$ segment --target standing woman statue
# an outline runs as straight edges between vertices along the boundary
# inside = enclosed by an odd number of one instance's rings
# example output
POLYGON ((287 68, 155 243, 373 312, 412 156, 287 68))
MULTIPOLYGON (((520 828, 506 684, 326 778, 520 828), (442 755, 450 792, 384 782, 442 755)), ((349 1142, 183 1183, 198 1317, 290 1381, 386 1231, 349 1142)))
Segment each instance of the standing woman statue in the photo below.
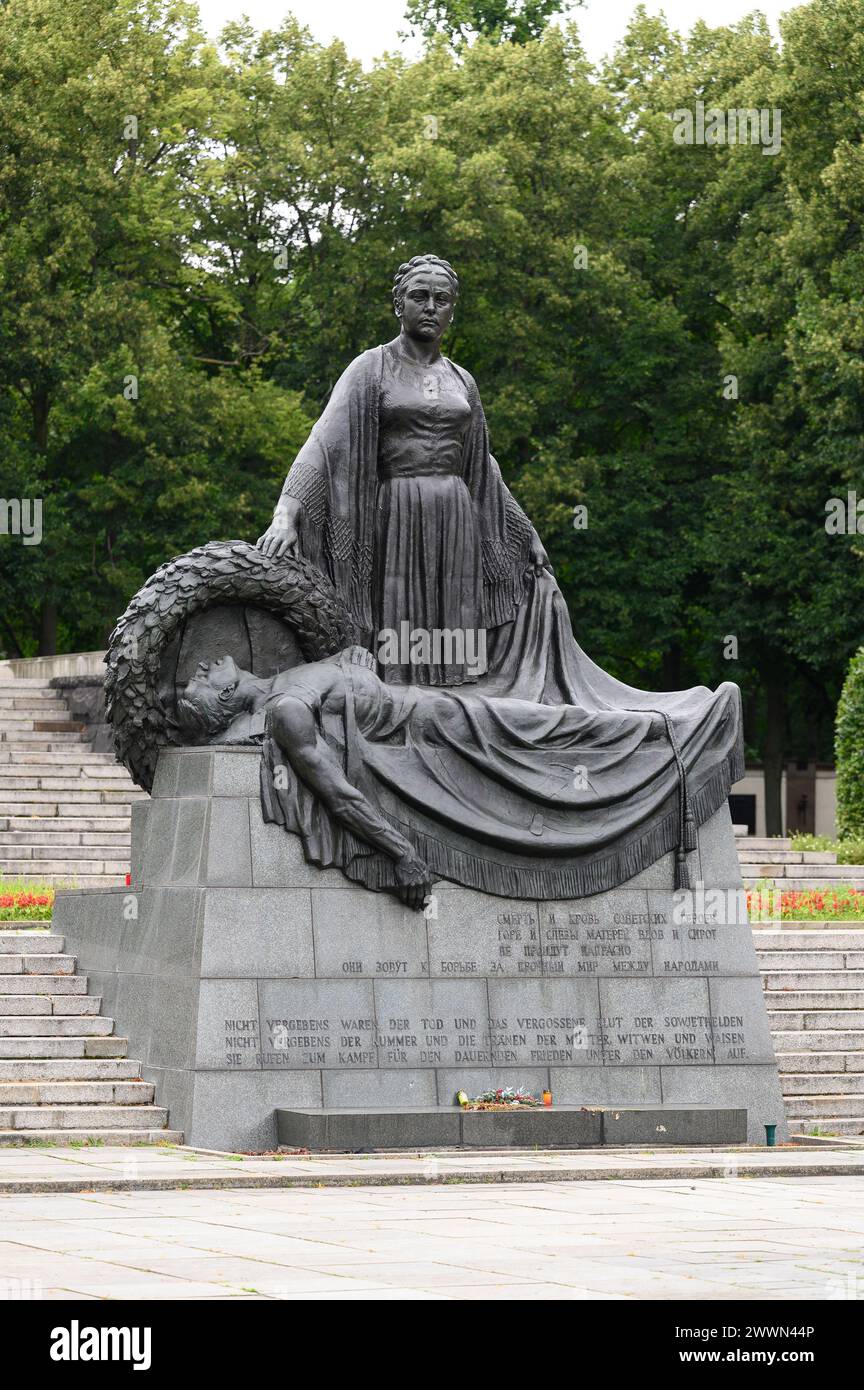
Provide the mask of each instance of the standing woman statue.
MULTIPOLYGON (((732 684, 656 694, 625 685, 595 664, 575 640, 566 606, 537 533, 504 484, 490 447, 481 402, 472 376, 440 354, 441 338, 452 320, 459 284, 449 263, 429 254, 399 266, 392 294, 402 331, 391 343, 365 351, 349 365, 288 474, 271 526, 257 544, 274 558, 298 549, 329 576, 353 617, 356 641, 379 658, 381 677, 393 686, 457 687, 477 678, 470 690, 441 690, 441 698, 462 710, 482 753, 455 734, 449 721, 435 723, 418 704, 424 730, 396 737, 389 772, 381 763, 384 732, 360 734, 354 720, 352 737, 378 781, 404 800, 414 784, 404 765, 407 754, 435 746, 423 764, 446 770, 447 789, 458 791, 454 826, 490 812, 498 825, 515 813, 527 864, 543 853, 562 854, 562 835, 585 835, 585 848, 569 863, 519 880, 511 846, 507 867, 489 868, 488 830, 468 869, 463 847, 452 861, 437 828, 428 830, 423 852, 442 874, 490 891, 582 896, 616 885, 674 849, 676 886, 686 886, 696 827, 717 810, 744 769, 739 690, 732 684), (486 668, 478 672, 462 661, 410 659, 381 665, 381 633, 411 630, 481 631, 486 668), (500 793, 517 762, 516 744, 527 762, 533 810, 500 793), (530 737, 522 725, 526 701, 539 724, 530 737), (575 744, 563 735, 575 717, 580 732, 575 744), (542 759, 558 746, 560 758, 553 770, 542 759), (472 789, 468 766, 486 769, 472 789), (515 743, 503 734, 517 721, 515 743)), ((427 787, 410 812, 415 821, 432 794, 427 787)))
POLYGON ((431 640, 429 657, 404 661, 404 650, 380 668, 383 679, 400 684, 458 685, 477 677, 477 650, 486 651, 486 633, 512 621, 523 596, 527 570, 539 575, 549 561, 538 535, 504 483, 489 447, 486 420, 472 375, 441 354, 440 343, 453 318, 460 285, 451 264, 435 255, 422 255, 398 267, 392 301, 401 328, 398 337, 355 358, 337 382, 328 405, 290 469, 272 523, 258 545, 272 558, 298 550, 327 573, 352 613, 359 641, 379 654, 386 634, 461 634, 463 650, 431 640), (465 660, 466 644, 476 661, 465 660))

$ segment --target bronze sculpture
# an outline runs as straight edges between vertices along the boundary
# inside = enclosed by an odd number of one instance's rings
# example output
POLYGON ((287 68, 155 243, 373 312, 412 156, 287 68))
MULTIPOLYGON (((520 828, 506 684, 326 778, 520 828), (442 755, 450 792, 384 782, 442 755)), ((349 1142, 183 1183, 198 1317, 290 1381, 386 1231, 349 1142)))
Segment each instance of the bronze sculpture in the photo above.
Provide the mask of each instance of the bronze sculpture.
MULTIPOLYGON (((178 701, 178 714, 191 738, 224 743, 263 741, 261 787, 264 816, 301 836, 308 859, 321 865, 338 864, 349 876, 371 887, 392 889, 412 907, 421 907, 437 876, 515 896, 574 897, 587 888, 611 884, 605 852, 630 826, 633 798, 660 798, 668 770, 667 724, 661 714, 590 711, 574 705, 553 706, 486 694, 477 688, 454 692, 382 682, 369 651, 356 645, 332 657, 263 679, 238 668, 229 655, 202 662, 178 701), (617 766, 628 743, 644 774, 655 771, 644 789, 622 783, 617 766), (584 759, 585 783, 572 774, 584 759)), ((706 718, 717 740, 737 723, 737 702, 730 695, 706 718)))
POLYGON ((132 602, 112 638, 106 683, 118 755, 147 786, 160 742, 262 740, 262 801, 265 817, 300 835, 309 861, 339 867, 351 879, 419 902, 434 877, 495 893, 550 898, 578 897, 615 888, 674 849, 677 886, 687 886, 696 828, 719 808, 743 769, 739 691, 733 684, 659 694, 632 689, 601 670, 578 646, 540 538, 500 478, 474 378, 439 354, 459 288, 449 263, 425 255, 400 266, 393 289, 400 337, 360 355, 344 372, 287 477, 272 525, 253 548, 241 542, 213 543, 165 565, 132 602), (165 642, 206 604, 257 600, 299 636, 301 657, 269 661, 224 680, 223 647, 205 643, 197 678, 180 680, 176 653, 166 667, 165 642), (312 746, 327 766, 322 782, 304 750, 312 746), (419 639, 405 654, 397 639, 402 629, 419 639), (395 660, 383 642, 396 634, 395 660), (207 690, 221 669, 220 691, 207 690), (278 769, 293 773, 281 786, 278 769))
MULTIPOLYGON (((549 562, 537 533, 505 485, 491 452, 478 390, 470 374, 440 354, 441 339, 452 321, 459 283, 449 263, 431 255, 415 257, 397 270, 393 291, 394 309, 402 327, 397 339, 360 355, 343 373, 326 408, 288 474, 272 524, 258 543, 267 555, 277 557, 299 551, 327 572, 353 614, 359 641, 377 647, 380 633, 398 631, 405 620, 413 631, 477 631, 497 628, 512 619, 523 594, 526 567, 541 571, 549 562)), ((471 678, 463 663, 384 663, 382 677, 400 683, 455 685, 471 678)))

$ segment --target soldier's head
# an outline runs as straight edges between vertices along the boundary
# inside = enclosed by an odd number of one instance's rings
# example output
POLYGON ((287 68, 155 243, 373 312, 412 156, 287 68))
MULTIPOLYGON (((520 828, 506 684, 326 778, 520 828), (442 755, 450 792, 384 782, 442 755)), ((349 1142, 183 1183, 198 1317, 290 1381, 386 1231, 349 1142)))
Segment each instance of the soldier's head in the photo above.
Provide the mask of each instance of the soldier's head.
POLYGON ((239 669, 230 655, 224 654, 213 660, 201 660, 176 703, 178 721, 183 729, 201 740, 211 739, 226 730, 236 716, 244 711, 248 702, 248 694, 244 687, 243 677, 248 674, 239 669))

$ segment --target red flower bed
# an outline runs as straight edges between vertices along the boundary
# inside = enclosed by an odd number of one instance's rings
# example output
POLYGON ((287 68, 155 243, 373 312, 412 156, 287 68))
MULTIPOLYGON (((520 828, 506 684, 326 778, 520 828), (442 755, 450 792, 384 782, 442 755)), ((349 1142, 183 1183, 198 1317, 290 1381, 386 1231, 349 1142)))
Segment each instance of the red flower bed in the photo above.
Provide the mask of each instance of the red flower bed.
POLYGON ((775 890, 769 888, 749 890, 747 896, 748 913, 752 920, 774 920, 779 913, 780 920, 797 921, 842 920, 864 920, 864 891, 841 885, 830 889, 775 890))
POLYGON ((0 891, 0 921, 30 920, 37 921, 50 920, 55 895, 53 889, 40 889, 33 891, 28 889, 5 891, 0 891))

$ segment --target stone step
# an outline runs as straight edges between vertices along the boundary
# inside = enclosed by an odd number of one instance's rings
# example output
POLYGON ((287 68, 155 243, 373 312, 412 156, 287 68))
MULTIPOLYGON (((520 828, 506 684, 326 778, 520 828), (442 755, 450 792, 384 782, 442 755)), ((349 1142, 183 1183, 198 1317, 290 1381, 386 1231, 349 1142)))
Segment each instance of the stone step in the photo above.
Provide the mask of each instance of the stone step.
POLYGON ((88 744, 78 748, 66 747, 55 750, 41 750, 24 743, 21 747, 5 744, 0 746, 0 767, 12 763, 28 767, 61 768, 68 766, 85 766, 94 770, 105 766, 115 768, 120 766, 111 754, 102 752, 90 752, 88 744))
POLYGON ((767 1009, 782 1012, 788 1010, 809 1012, 816 1011, 864 1012, 864 990, 847 989, 841 988, 837 989, 791 990, 764 990, 767 1009))
POLYGON ((65 817, 15 816, 0 817, 0 832, 6 833, 45 834, 61 834, 71 837, 108 835, 112 839, 121 835, 129 837, 131 829, 131 820, 129 816, 109 814, 104 816, 96 814, 92 816, 65 817))
POLYGON ((739 849, 739 861, 742 867, 756 865, 764 868, 769 873, 776 872, 778 866, 794 864, 836 864, 836 853, 831 851, 805 851, 783 850, 773 852, 769 855, 757 850, 739 849))
POLYGON ((95 859, 89 860, 80 858, 58 859, 32 859, 8 858, 0 855, 0 869, 10 877, 31 877, 55 881, 59 879, 78 879, 83 872, 91 877, 120 876, 129 870, 129 858, 95 859))
POLYGON ((759 864, 741 863, 741 870, 745 884, 767 878, 782 882, 783 887, 794 889, 813 882, 824 888, 826 883, 847 883, 864 876, 864 866, 823 862, 769 864, 764 862, 759 864))
POLYGON ((16 995, 0 994, 0 1016, 96 1016, 101 1012, 101 997, 93 995, 62 995, 38 994, 16 995))
POLYGON ((134 1129, 159 1129, 167 1122, 167 1110, 148 1104, 124 1105, 97 1104, 93 1105, 53 1105, 49 1106, 29 1105, 25 1104, 18 1106, 0 1105, 0 1131, 66 1129, 104 1130, 113 1128, 134 1129))
POLYGON ((85 743, 82 733, 77 727, 54 732, 50 734, 34 730, 0 730, 0 747, 26 747, 36 749, 42 748, 48 750, 90 746, 85 743))
POLYGON ((100 1037, 79 1035, 74 1036, 54 1037, 0 1037, 0 1059, 14 1060, 27 1058, 44 1059, 85 1057, 90 1058, 125 1057, 128 1051, 128 1040, 114 1036, 100 1037))
POLYGON ((0 1060, 0 1083, 54 1081, 66 1082, 81 1081, 127 1081, 140 1079, 141 1062, 121 1057, 103 1058, 76 1058, 0 1060))
MULTIPOLYGON (((0 824, 0 854, 9 849, 23 850, 27 848, 80 849, 91 849, 95 852, 113 851, 119 848, 128 850, 130 843, 130 832, 126 830, 92 832, 88 831, 42 830, 4 830, 0 824)), ((19 853, 19 857, 27 857, 19 853)))
POLYGON ((837 1116, 829 1118, 824 1117, 817 1119, 789 1119, 789 1132, 793 1135, 799 1135, 816 1134, 828 1136, 856 1136, 864 1133, 864 1117, 856 1117, 837 1116))
MULTIPOLYGON (((11 810, 0 810, 0 814, 27 814, 21 807, 62 806, 76 807, 73 811, 64 814, 88 814, 84 808, 118 804, 128 807, 130 801, 146 797, 146 793, 141 792, 130 784, 117 787, 102 787, 91 785, 82 786, 78 785, 65 789, 35 788, 6 788, 2 793, 1 807, 12 806, 11 810), (10 799, 14 791, 14 801, 10 799)), ((36 810, 34 814, 46 814, 36 810)), ((97 814, 105 814, 100 809, 97 814)), ((124 813, 130 815, 128 809, 124 813)))
POLYGON ((767 999, 769 992, 789 992, 814 990, 819 991, 842 990, 848 988, 864 990, 864 971, 824 970, 801 971, 780 969, 773 962, 768 971, 763 973, 762 980, 767 999))
POLYGON ((782 1085, 785 1096, 848 1095, 864 1095, 864 1071, 859 1072, 784 1073, 782 1085))
POLYGON ((28 955, 41 954, 58 955, 63 953, 64 938, 49 931, 29 930, 12 930, 8 927, 0 927, 0 954, 28 955))
POLYGON ((0 975, 71 975, 75 973, 76 958, 68 954, 33 951, 28 951, 20 953, 10 952, 0 955, 0 975))
POLYGON ((777 851, 791 850, 791 837, 738 836, 736 840, 736 847, 740 855, 742 850, 777 851))
POLYGON ((848 1117, 860 1116, 864 1124, 864 1090, 859 1096, 846 1093, 786 1096, 785 1101, 787 1117, 791 1119, 795 1118, 820 1117, 840 1115, 848 1117))
MULTIPOLYGON (((820 1073, 840 1073, 853 1074, 864 1073, 864 1051, 856 1051, 816 1052, 808 1050, 809 1037, 796 1049, 781 1047, 778 1034, 774 1034, 774 1040, 778 1069, 784 1076, 785 1087, 785 1073, 799 1074, 820 1073)), ((795 1034, 796 1039, 802 1035, 795 1034)))
MULTIPOLYGON (((794 921, 788 920, 768 921, 751 918, 750 924, 753 931, 759 933, 756 945, 761 945, 763 932, 774 932, 785 934, 797 932, 810 934, 823 932, 827 937, 838 931, 864 932, 864 921, 855 920, 813 921, 794 921)), ((810 944, 815 946, 819 942, 810 944)))
POLYGON ((110 803, 97 804, 90 806, 70 806, 65 803, 53 802, 41 806, 35 805, 28 811, 14 805, 12 811, 0 811, 0 820, 4 821, 8 828, 25 828, 28 822, 49 827, 55 824, 61 827, 68 822, 88 822, 93 829, 100 829, 106 821, 115 821, 128 827, 131 823, 129 805, 110 803))
POLYGON ((834 931, 816 933, 800 929, 781 930, 764 929, 753 935, 757 953, 774 952, 807 952, 830 953, 842 951, 864 953, 864 934, 855 928, 847 928, 845 924, 839 924, 834 931))
MULTIPOLYGON (((127 864, 126 872, 122 874, 83 873, 79 872, 72 876, 68 874, 54 874, 46 872, 40 868, 39 875, 40 881, 57 890, 64 889, 73 889, 78 890, 94 888, 120 887, 126 885, 126 879, 129 869, 127 864)), ((4 868, 0 863, 0 874, 4 868)))
POLYGON ((797 1010, 768 1008, 768 1023, 772 1031, 777 1030, 775 1036, 794 1031, 826 1033, 824 1032, 860 1032, 864 1039, 864 1011, 859 1009, 847 1010, 797 1010))
MULTIPOLYGON (((7 777, 7 769, 20 776, 24 773, 31 773, 33 777, 70 777, 83 770, 83 776, 92 778, 106 775, 111 782, 118 776, 114 770, 117 765, 112 759, 100 763, 84 759, 80 748, 68 748, 62 753, 31 752, 28 748, 15 748, 10 744, 0 744, 0 781, 7 777)), ((127 780, 132 781, 124 767, 118 770, 127 780)))
POLYGON ((800 1029, 771 1029, 775 1047, 778 1052, 800 1052, 804 1051, 825 1052, 864 1052, 864 1028, 856 1029, 813 1028, 808 1030, 800 1029))
POLYGON ((116 1129, 99 1130, 96 1135, 89 1129, 54 1129, 8 1130, 0 1131, 0 1147, 16 1147, 35 1146, 39 1147, 86 1146, 125 1147, 146 1144, 180 1144, 184 1141, 182 1131, 164 1128, 144 1129, 130 1128, 116 1129))
POLYGON ((77 728, 80 721, 74 721, 70 711, 62 705, 47 705, 43 708, 6 708, 0 711, 0 728, 13 732, 32 729, 37 725, 48 723, 52 725, 75 724, 77 728))
POLYGON ((0 974, 0 997, 40 995, 56 996, 63 995, 75 996, 87 994, 87 977, 79 974, 64 975, 40 974, 0 974))
MULTIPOLYGON (((89 867, 92 861, 128 866, 130 844, 124 844, 122 837, 117 837, 117 843, 88 845, 84 844, 30 844, 21 842, 26 838, 22 833, 21 839, 10 845, 7 836, 0 834, 0 862, 19 862, 26 859, 30 865, 30 873, 37 877, 43 864, 49 863, 59 867, 56 871, 62 871, 62 865, 73 863, 78 867, 89 867)), ((121 867, 113 868, 109 872, 121 872, 121 867)))
POLYGON ((100 767, 84 767, 72 763, 68 766, 53 766, 34 763, 24 769, 16 758, 6 764, 0 764, 0 794, 6 797, 18 789, 72 790, 87 789, 103 789, 110 790, 133 784, 124 768, 116 771, 111 765, 100 767))
POLYGON ((28 677, 24 677, 12 674, 8 668, 0 668, 3 672, 0 676, 0 689, 13 690, 39 690, 43 689, 57 692, 55 687, 50 684, 50 677, 36 675, 28 677))
POLYGON ((72 1081, 28 1080, 0 1082, 0 1106, 87 1105, 153 1105, 155 1086, 140 1080, 122 1081, 112 1080, 94 1081, 76 1080, 72 1081))
POLYGON ((79 1016, 3 1015, 0 1019, 0 1038, 27 1038, 31 1039, 73 1037, 105 1037, 113 1035, 114 1023, 112 1018, 79 1016))
POLYGON ((4 680, 0 685, 0 709, 40 709, 44 705, 65 705, 64 696, 58 691, 49 687, 41 689, 31 689, 23 691, 14 685, 7 685, 4 680))
POLYGON ((28 710, 35 714, 45 710, 52 712, 60 708, 67 710, 65 703, 58 692, 49 691, 6 693, 0 685, 0 716, 5 716, 7 711, 28 710))
POLYGON ((0 771, 0 794, 4 799, 19 792, 44 792, 114 791, 133 785, 124 769, 119 769, 120 775, 116 775, 108 769, 103 769, 93 776, 82 769, 73 774, 71 770, 55 769, 39 775, 36 771, 0 771))
POLYGON ((854 951, 804 951, 798 950, 786 952, 756 950, 760 971, 783 970, 864 970, 864 950, 854 951))

